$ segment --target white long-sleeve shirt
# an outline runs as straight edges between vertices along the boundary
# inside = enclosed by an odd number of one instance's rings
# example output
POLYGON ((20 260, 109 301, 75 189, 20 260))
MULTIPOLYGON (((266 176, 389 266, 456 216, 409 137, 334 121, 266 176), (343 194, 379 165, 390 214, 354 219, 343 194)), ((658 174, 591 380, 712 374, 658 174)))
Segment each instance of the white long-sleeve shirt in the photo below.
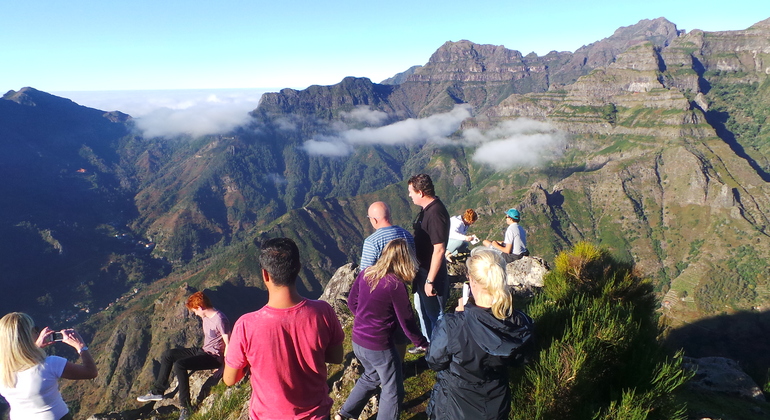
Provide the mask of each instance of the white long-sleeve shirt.
POLYGON ((450 225, 449 240, 454 239, 462 241, 465 241, 466 234, 468 226, 462 221, 462 216, 458 215, 450 218, 450 225))

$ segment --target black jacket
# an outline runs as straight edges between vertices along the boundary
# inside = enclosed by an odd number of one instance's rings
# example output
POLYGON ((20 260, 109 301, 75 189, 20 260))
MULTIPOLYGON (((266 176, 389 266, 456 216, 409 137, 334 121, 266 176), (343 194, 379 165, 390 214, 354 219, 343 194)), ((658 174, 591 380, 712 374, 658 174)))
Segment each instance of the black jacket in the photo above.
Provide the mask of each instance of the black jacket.
POLYGON ((445 314, 434 329, 426 359, 430 367, 438 372, 436 381, 427 410, 430 419, 507 419, 511 404, 507 366, 520 362, 525 348, 532 345, 534 329, 532 319, 519 310, 515 310, 511 317, 501 321, 493 316, 490 309, 481 308, 469 303, 461 313, 445 314))

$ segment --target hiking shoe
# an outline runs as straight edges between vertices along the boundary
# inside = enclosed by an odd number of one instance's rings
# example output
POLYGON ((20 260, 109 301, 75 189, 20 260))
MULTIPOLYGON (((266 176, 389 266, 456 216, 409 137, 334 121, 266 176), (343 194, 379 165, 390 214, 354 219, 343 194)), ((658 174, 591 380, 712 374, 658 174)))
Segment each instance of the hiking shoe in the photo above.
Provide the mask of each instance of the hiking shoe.
POLYGON ((189 418, 189 412, 187 408, 181 408, 178 420, 188 420, 189 418))
POLYGON ((415 346, 413 347, 408 349, 407 352, 414 355, 422 354, 426 353, 427 348, 425 347, 419 346, 415 346))
POLYGON ((137 401, 142 402, 160 401, 164 399, 163 395, 159 394, 155 394, 151 391, 150 393, 137 397, 137 401))

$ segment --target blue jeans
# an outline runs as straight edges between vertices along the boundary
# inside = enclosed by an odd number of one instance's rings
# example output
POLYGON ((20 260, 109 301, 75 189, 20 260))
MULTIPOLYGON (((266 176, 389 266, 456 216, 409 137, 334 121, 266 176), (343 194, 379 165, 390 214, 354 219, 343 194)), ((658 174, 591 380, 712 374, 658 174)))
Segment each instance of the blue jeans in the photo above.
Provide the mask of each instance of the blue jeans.
MULTIPOLYGON (((439 286, 442 290, 436 290, 438 296, 426 296, 423 286, 416 287, 414 295, 414 303, 415 309, 419 316, 421 330, 424 336, 430 341, 433 329, 438 321, 443 315, 449 293, 449 282, 446 273, 446 269, 443 265, 436 278, 439 278, 443 275, 444 280, 439 286)), ((424 279, 427 277, 427 271, 421 268, 416 275, 424 279)), ((417 276, 413 282, 417 281, 417 276)))
POLYGON ((468 248, 470 242, 456 239, 449 239, 447 245, 446 252, 450 253, 450 254, 454 255, 461 251, 465 252, 468 248))
POLYGON ((377 420, 398 420, 400 408, 404 396, 402 362, 394 346, 386 350, 371 350, 360 346, 353 342, 353 350, 358 360, 364 368, 364 372, 357 381, 352 391, 340 410, 340 415, 351 418, 358 418, 378 386, 382 387, 377 416, 377 420))

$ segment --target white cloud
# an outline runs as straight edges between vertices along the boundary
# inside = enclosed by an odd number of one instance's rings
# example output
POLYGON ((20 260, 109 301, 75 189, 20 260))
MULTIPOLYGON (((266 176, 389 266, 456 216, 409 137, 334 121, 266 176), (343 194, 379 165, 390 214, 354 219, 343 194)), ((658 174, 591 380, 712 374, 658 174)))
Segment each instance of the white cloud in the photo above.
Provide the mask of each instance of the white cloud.
POLYGON ((183 134, 194 136, 224 133, 248 122, 250 118, 248 113, 256 108, 261 97, 265 90, 253 89, 204 89, 196 90, 111 91, 97 92, 60 92, 56 94, 71 99, 79 104, 107 111, 120 111, 128 114, 135 118, 137 128, 147 137, 173 137, 183 134))
POLYGON ((308 140, 303 144, 302 148, 308 153, 312 155, 319 155, 333 157, 343 157, 352 153, 352 149, 350 145, 342 142, 308 140))
POLYGON ((369 109, 366 105, 361 105, 356 107, 353 111, 341 113, 342 118, 364 123, 374 126, 378 126, 384 123, 388 118, 388 114, 382 111, 369 109))
POLYGON ((429 142, 442 142, 450 135, 458 130, 462 121, 471 116, 470 105, 458 105, 451 111, 446 113, 433 115, 422 119, 408 119, 381 127, 345 130, 341 130, 335 135, 319 135, 303 143, 303 148, 310 154, 330 156, 345 156, 351 153, 355 145, 392 145, 423 144, 429 142))
MULTIPOLYGON (((473 161, 499 171, 507 170, 521 166, 534 166, 560 157, 566 144, 566 134, 547 123, 528 119, 507 120, 488 130, 484 131, 474 128, 463 130, 461 142, 449 140, 449 136, 456 132, 463 121, 471 116, 470 105, 458 105, 448 113, 438 114, 422 119, 409 119, 380 127, 369 127, 361 129, 348 129, 345 124, 338 122, 332 124, 335 134, 317 135, 303 144, 302 148, 309 154, 333 157, 343 157, 353 153, 355 147, 361 145, 407 145, 431 143, 446 145, 462 145, 476 148, 472 156, 473 161)), ((365 108, 358 108, 346 116, 350 117, 355 113, 365 119, 368 115, 377 116, 377 111, 371 111, 365 108)), ((366 122, 376 123, 376 118, 366 122)))
POLYGON ((146 137, 175 137, 183 133, 194 137, 205 135, 225 133, 239 126, 246 124, 251 118, 248 113, 254 108, 250 106, 246 107, 241 103, 225 103, 217 101, 208 100, 205 102, 193 104, 181 109, 160 108, 140 117, 136 118, 136 125, 146 137))
POLYGON ((464 130, 463 137, 468 144, 478 146, 472 157, 473 161, 486 165, 497 171, 507 170, 520 166, 534 166, 559 157, 562 153, 566 144, 566 133, 559 130, 547 123, 526 119, 506 120, 490 130, 483 132, 477 129, 464 130))
POLYGON ((275 121, 279 130, 286 132, 294 131, 298 129, 297 123, 286 117, 278 117, 275 121))
POLYGON ((282 175, 277 173, 269 173, 267 176, 268 179, 276 185, 284 185, 288 183, 287 179, 282 175))

